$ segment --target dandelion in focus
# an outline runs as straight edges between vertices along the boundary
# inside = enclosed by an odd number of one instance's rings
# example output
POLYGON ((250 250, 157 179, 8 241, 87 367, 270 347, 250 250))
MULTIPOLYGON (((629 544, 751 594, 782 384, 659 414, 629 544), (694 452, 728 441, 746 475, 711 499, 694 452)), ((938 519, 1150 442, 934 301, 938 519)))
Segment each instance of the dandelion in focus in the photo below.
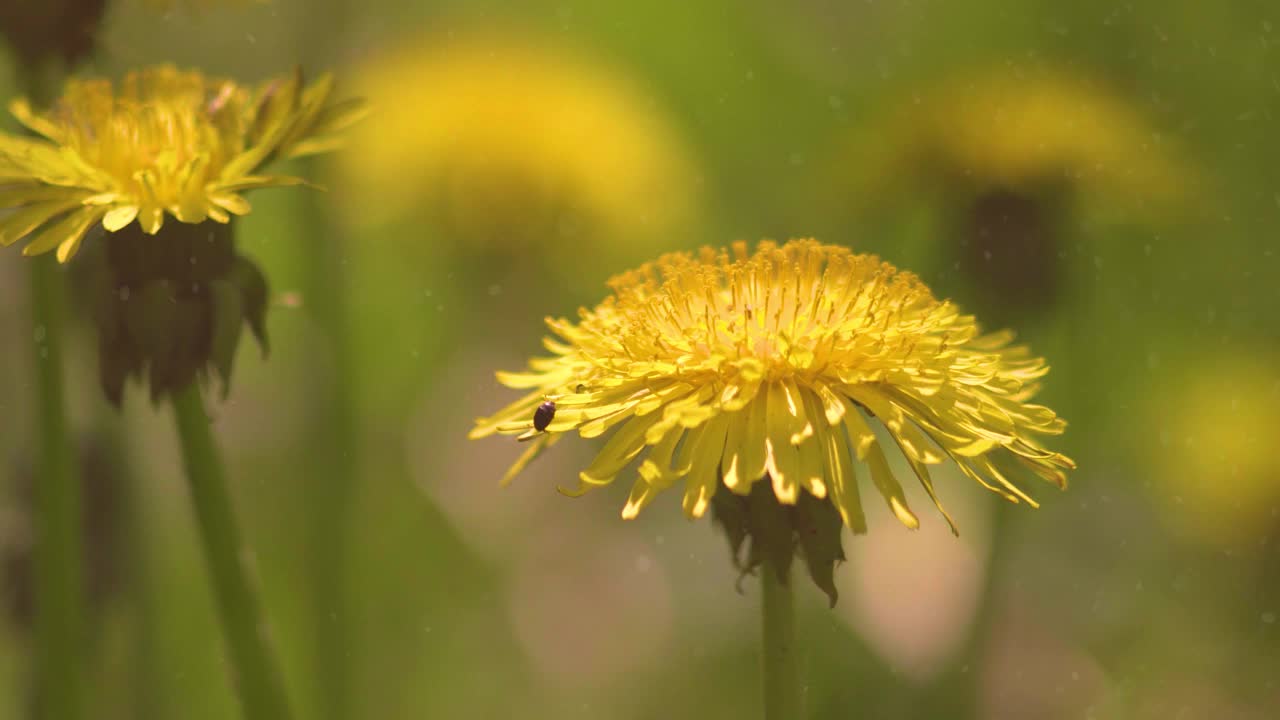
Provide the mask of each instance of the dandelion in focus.
POLYGON ((346 199, 352 221, 372 227, 394 222, 425 223, 433 232, 432 245, 494 258, 532 257, 552 268, 577 267, 585 250, 596 256, 677 233, 692 216, 697 183, 683 143, 656 103, 630 80, 564 48, 516 32, 472 31, 445 38, 430 38, 371 61, 357 90, 380 107, 378 124, 355 132, 351 151, 339 158, 340 168, 359 192, 346 199))
POLYGON ((540 453, 573 430, 586 439, 613 433, 567 494, 577 495, 610 483, 634 461, 639 469, 622 517, 632 519, 664 490, 682 482, 683 512, 696 519, 710 510, 727 534, 737 563, 744 574, 766 564, 784 581, 797 548, 815 582, 835 601, 832 567, 844 555, 839 542, 842 524, 858 534, 867 530, 857 476, 864 471, 895 517, 910 529, 920 524, 888 462, 886 448, 895 447, 954 531, 955 525, 938 502, 928 466, 951 461, 968 477, 1010 501, 1036 504, 1017 482, 1032 475, 1064 488, 1073 461, 1040 445, 1039 436, 1060 434, 1066 425, 1050 408, 1030 403, 1049 368, 1004 332, 985 334, 950 302, 937 300, 917 278, 871 256, 805 239, 780 246, 762 241, 753 253, 741 242, 728 249, 672 254, 610 280, 612 295, 577 320, 547 319, 554 337, 544 341, 552 356, 531 360, 529 372, 498 374, 500 383, 530 392, 493 416, 478 421, 470 437, 510 434, 531 444, 504 478, 506 483, 540 453))
POLYGON ((1036 311, 1053 305, 1060 296, 1063 279, 1062 255, 1072 223, 1160 223, 1164 212, 1183 203, 1191 180, 1172 146, 1126 99, 1087 79, 1063 73, 998 71, 979 74, 909 100, 882 119, 842 164, 860 173, 850 193, 848 181, 835 184, 846 189, 842 200, 861 197, 878 206, 889 199, 926 197, 938 206, 949 226, 951 263, 972 279, 983 310, 995 314, 1014 308, 1036 311))

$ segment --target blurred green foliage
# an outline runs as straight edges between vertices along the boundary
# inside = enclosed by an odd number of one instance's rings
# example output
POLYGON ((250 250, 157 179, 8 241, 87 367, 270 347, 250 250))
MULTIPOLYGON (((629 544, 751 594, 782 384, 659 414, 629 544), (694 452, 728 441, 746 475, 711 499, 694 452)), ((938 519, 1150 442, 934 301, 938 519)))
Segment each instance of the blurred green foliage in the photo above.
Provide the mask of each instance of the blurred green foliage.
MULTIPOLYGON (((993 311, 1053 364, 1043 399, 1072 422, 1062 448, 1081 464, 1067 493, 1040 491, 1043 509, 1001 508, 954 478, 937 479, 966 536, 960 541, 883 526, 885 563, 848 562, 836 572, 841 604, 832 611, 812 588, 800 591, 806 694, 813 718, 1272 718, 1280 696, 1280 464, 1270 446, 1280 426, 1280 162, 1280 13, 1266 2, 885 2, 661 0, 646 3, 276 0, 269 4, 155 15, 135 2, 113 7, 92 70, 109 74, 163 60, 256 81, 306 58, 328 63, 349 91, 381 64, 456 34, 492 27, 571 53, 630 91, 680 139, 698 206, 685 221, 619 253, 608 232, 579 234, 572 257, 549 270, 536 243, 563 240, 552 230, 520 250, 473 252, 433 219, 442 200, 423 187, 420 205, 376 225, 363 223, 343 162, 328 163, 326 231, 338 238, 353 353, 350 378, 334 373, 334 340, 315 318, 305 268, 316 241, 297 218, 317 205, 292 193, 260 193, 240 232, 241 251, 259 261, 273 285, 270 359, 242 348, 237 388, 214 412, 299 717, 316 717, 321 696, 308 676, 317 625, 306 579, 310 413, 335 382, 351 382, 361 470, 351 491, 347 615, 352 718, 752 718, 758 711, 756 587, 734 592, 735 572, 710 523, 688 525, 672 505, 625 524, 617 518, 625 486, 573 501, 553 490, 580 465, 566 447, 504 491, 495 484, 517 448, 465 441, 470 422, 507 401, 490 374, 535 352, 542 319, 598 300, 609 275, 655 253, 742 238, 809 236, 871 252, 922 274, 938 294, 993 311), (982 269, 954 264, 957 210, 977 187, 939 192, 930 177, 894 187, 895 198, 868 202, 876 182, 846 149, 903 142, 882 120, 928 112, 936 88, 958 95, 993 68, 1032 85, 1047 71, 1103 88, 1145 123, 1150 147, 1127 147, 1124 164, 1176 147, 1193 195, 1184 202, 1096 218, 1085 192, 1045 216, 1054 244, 1016 250, 1053 262, 1065 289, 1032 310, 1007 305, 982 269), (959 543, 972 561, 954 566, 936 543, 959 543), (952 603, 971 608, 939 624, 925 621, 952 603)), ((114 472, 121 497, 120 583, 93 601, 94 718, 231 718, 235 704, 168 422, 134 386, 117 420, 97 392, 88 328, 78 328, 69 369, 75 427, 124 444, 114 472)), ((23 259, 0 256, 0 331, 12 352, 0 353, 1 460, 0 543, 22 549, 24 508, 16 477, 31 438, 23 259)), ((28 629, 12 621, 0 626, 0 719, 25 717, 28 629)), ((528 205, 501 205, 506 225, 519 228, 528 205)), ((413 112, 393 96, 373 99, 385 114, 413 112)), ((581 197, 543 198, 572 210, 581 197)), ((632 197, 638 224, 650 198, 632 197)), ((587 143, 627 142, 607 133, 583 141, 587 143)))

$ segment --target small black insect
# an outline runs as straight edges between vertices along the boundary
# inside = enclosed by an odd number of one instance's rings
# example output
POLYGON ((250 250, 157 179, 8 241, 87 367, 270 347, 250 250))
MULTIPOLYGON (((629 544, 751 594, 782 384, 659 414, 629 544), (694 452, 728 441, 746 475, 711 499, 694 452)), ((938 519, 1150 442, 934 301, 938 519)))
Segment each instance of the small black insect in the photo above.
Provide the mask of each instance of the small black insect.
POLYGON ((554 418, 557 409, 555 401, 546 401, 537 407, 534 414, 533 423, 534 429, 540 432, 545 431, 554 418))

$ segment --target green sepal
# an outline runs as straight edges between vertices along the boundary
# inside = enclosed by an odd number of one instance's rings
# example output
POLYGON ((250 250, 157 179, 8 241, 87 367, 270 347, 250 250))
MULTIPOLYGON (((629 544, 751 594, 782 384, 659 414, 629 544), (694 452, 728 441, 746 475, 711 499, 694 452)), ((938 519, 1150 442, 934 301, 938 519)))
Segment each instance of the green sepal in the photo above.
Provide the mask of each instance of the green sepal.
POLYGON ((209 322, 209 312, 206 304, 200 296, 193 296, 179 300, 175 305, 175 316, 169 340, 168 352, 150 356, 149 375, 152 401, 158 404, 165 396, 179 391, 194 382, 205 364, 208 352, 209 322))
POLYGON ((718 491, 712 498, 712 513, 714 522, 725 531, 734 565, 741 573, 740 580, 764 565, 786 583, 796 552, 800 552, 813 583, 827 595, 830 605, 835 606, 838 595, 834 582, 834 566, 845 559, 841 539, 843 525, 839 512, 829 499, 819 499, 806 492, 802 492, 796 505, 784 505, 778 501, 767 476, 755 483, 747 496, 718 491))
POLYGON ((85 253, 97 266, 92 285, 98 301, 94 309, 99 333, 100 381, 110 403, 120 406, 124 387, 130 377, 147 382, 154 403, 206 377, 220 380, 224 397, 228 395, 243 324, 248 324, 263 350, 267 352, 266 315, 269 297, 266 279, 252 262, 235 254, 231 227, 211 222, 194 225, 167 223, 159 235, 152 237, 128 228, 104 237, 99 254, 85 253))
POLYGON ((729 542, 731 557, 735 567, 742 568, 741 554, 743 546, 750 535, 750 522, 747 498, 734 493, 718 492, 712 496, 712 521, 723 529, 729 542))
POLYGON ((99 340, 99 379, 103 392, 110 404, 117 408, 121 407, 123 399, 123 392, 126 381, 141 364, 141 359, 131 352, 128 342, 119 342, 119 336, 111 337, 104 335, 99 340))
POLYGON ((789 577, 796 544, 791 509, 778 502, 768 481, 760 481, 755 484, 748 498, 752 541, 748 563, 753 567, 766 563, 776 574, 779 580, 785 584, 789 577))
POLYGON ((155 358, 168 356, 170 352, 178 305, 173 294, 165 283, 155 282, 133 290, 127 298, 121 302, 120 308, 123 312, 124 327, 130 337, 141 349, 145 355, 155 358))
POLYGON ((264 356, 270 352, 265 319, 269 296, 269 291, 266 278, 253 263, 239 256, 228 278, 240 288, 242 295, 243 316, 260 347, 264 356))
POLYGON ((245 320, 243 294, 240 288, 230 282, 216 281, 209 285, 209 295, 212 318, 211 323, 210 361, 222 384, 222 391, 224 398, 229 393, 234 359, 245 320))
POLYGON ((834 570, 836 563, 845 560, 841 539, 843 523, 838 511, 830 500, 817 498, 807 493, 802 493, 793 511, 799 543, 809 574, 814 583, 827 595, 830 606, 834 607, 839 595, 834 583, 834 570))

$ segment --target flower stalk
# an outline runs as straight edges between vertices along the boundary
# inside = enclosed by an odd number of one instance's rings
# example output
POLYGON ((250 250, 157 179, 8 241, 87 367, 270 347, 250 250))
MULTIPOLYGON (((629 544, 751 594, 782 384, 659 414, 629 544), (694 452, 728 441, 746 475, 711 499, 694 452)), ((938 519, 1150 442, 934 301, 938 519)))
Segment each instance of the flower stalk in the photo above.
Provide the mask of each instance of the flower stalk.
POLYGON ((36 630, 36 700, 40 717, 56 720, 76 720, 82 716, 83 706, 84 667, 81 658, 84 637, 81 583, 81 503, 79 482, 72 464, 75 457, 69 441, 63 384, 62 335, 65 295, 64 281, 53 258, 40 258, 31 266, 31 294, 39 435, 38 462, 35 470, 37 611, 36 630))
POLYGON ((764 716, 766 720, 796 720, 802 716, 801 688, 796 657, 795 620, 793 590, 787 573, 775 571, 773 567, 765 567, 761 573, 762 603, 764 716))
MULTIPOLYGON (((172 399, 200 531, 246 715, 251 720, 285 720, 289 714, 280 674, 263 633, 262 609, 251 588, 230 499, 198 389, 201 380, 217 379, 229 393, 233 363, 244 325, 266 350, 265 312, 269 295, 267 279, 250 260, 235 253, 232 220, 252 211, 243 194, 253 189, 306 185, 304 178, 265 172, 274 161, 329 152, 338 146, 341 132, 364 113, 362 101, 329 102, 334 82, 328 74, 308 84, 299 68, 255 88, 167 65, 133 71, 117 82, 96 77, 69 79, 60 97, 46 109, 22 97, 9 106, 27 133, 0 133, 0 160, 5 176, 0 208, 0 246, 22 243, 24 256, 55 255, 58 262, 70 262, 99 225, 110 241, 93 243, 85 259, 90 264, 99 350, 99 373, 107 399, 119 407, 130 379, 149 385, 153 402, 172 399)), ((63 650, 74 643, 75 623, 62 623, 54 647, 63 650)), ((42 386, 46 407, 61 403, 59 385, 42 386)), ((48 504, 64 516, 74 507, 61 496, 48 504)), ((56 589, 72 598, 63 578, 56 589)), ((57 442, 57 432, 47 434, 46 443, 57 442)), ((73 547, 63 537, 55 547, 73 547)))
POLYGON ((308 432, 312 447, 316 448, 310 474, 314 504, 309 519, 308 557, 314 602, 315 676, 318 703, 324 719, 343 720, 351 715, 347 676, 351 655, 348 565, 359 457, 359 428, 353 389, 356 383, 348 306, 344 298, 343 240, 323 221, 325 209, 311 202, 298 219, 317 247, 307 257, 304 292, 315 320, 327 333, 332 351, 332 366, 335 380, 319 400, 308 432))
POLYGON ((247 720, 288 720, 291 716, 279 665, 273 654, 261 605, 253 586, 249 554, 242 540, 235 517, 222 463, 209 429, 209 421, 197 383, 193 383, 172 396, 172 402, 181 443, 183 459, 206 561, 208 565, 244 715, 247 720))

